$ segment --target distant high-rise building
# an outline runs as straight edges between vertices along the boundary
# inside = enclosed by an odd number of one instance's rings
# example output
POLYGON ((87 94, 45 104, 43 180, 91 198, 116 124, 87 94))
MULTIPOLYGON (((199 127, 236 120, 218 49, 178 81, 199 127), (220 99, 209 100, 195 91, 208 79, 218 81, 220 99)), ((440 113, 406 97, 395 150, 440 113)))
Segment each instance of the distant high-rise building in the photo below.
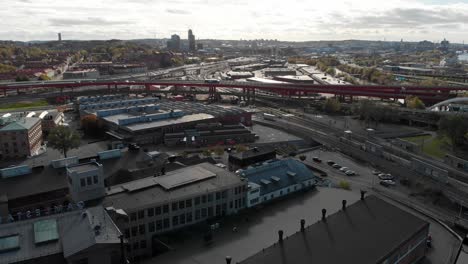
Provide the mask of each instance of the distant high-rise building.
POLYGON ((197 43, 197 49, 200 50, 204 48, 203 43, 197 43))
POLYGON ((450 42, 448 41, 444 38, 443 42, 442 40, 441 42, 440 49, 444 51, 448 51, 450 46, 450 42))
POLYGON ((191 29, 188 30, 188 34, 189 50, 191 51, 195 51, 196 49, 195 39, 195 35, 193 33, 191 29))
POLYGON ((62 38, 61 33, 58 33, 58 41, 62 41, 62 38))
POLYGON ((167 42, 167 47, 169 50, 178 51, 179 51, 181 46, 180 45, 180 36, 176 34, 174 34, 170 37, 172 38, 167 42))

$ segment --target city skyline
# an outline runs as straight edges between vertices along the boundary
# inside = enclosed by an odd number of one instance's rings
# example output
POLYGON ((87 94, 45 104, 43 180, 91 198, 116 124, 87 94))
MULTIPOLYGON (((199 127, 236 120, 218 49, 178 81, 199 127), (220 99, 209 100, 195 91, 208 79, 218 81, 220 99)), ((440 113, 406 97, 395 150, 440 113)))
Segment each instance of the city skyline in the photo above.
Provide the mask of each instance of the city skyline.
POLYGON ((142 0, 129 2, 124 0, 91 2, 86 0, 79 4, 56 1, 43 1, 17 0, 4 3, 0 13, 4 20, 4 26, 0 31, 0 39, 25 41, 38 40, 55 40, 59 31, 65 40, 167 38, 173 34, 181 34, 190 28, 195 31, 198 39, 276 39, 284 41, 304 41, 357 39, 398 41, 402 39, 409 41, 427 40, 437 42, 445 38, 453 42, 463 43, 464 39, 460 32, 465 32, 468 27, 468 1, 448 1, 420 0, 409 3, 399 0, 390 0, 383 3, 365 0, 359 2, 330 0, 326 6, 316 1, 293 0, 289 2, 275 1, 238 1, 234 3, 221 3, 210 0, 189 1, 175 0, 165 2, 142 0))

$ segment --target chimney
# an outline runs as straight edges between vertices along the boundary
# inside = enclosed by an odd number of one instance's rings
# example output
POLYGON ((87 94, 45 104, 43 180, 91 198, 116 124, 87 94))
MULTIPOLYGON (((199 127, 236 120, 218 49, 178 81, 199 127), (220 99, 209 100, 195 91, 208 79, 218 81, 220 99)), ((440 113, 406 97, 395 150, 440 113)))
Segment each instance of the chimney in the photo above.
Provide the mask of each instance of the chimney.
POLYGON ((279 230, 278 233, 279 238, 279 242, 282 243, 283 241, 283 230, 279 230))
POLYGON ((364 200, 366 191, 361 190, 360 192, 361 194, 361 200, 364 200))
POLYGON ((326 221, 326 212, 327 210, 326 209, 322 209, 322 220, 325 221, 326 221))
POLYGON ((347 202, 346 200, 342 200, 342 210, 346 210, 346 206, 347 202))
POLYGON ((230 256, 226 256, 225 260, 226 258, 226 264, 230 264, 232 260, 232 257, 230 256))
POLYGON ((303 219, 302 218, 300 222, 301 227, 301 231, 302 233, 305 229, 305 220, 303 219))

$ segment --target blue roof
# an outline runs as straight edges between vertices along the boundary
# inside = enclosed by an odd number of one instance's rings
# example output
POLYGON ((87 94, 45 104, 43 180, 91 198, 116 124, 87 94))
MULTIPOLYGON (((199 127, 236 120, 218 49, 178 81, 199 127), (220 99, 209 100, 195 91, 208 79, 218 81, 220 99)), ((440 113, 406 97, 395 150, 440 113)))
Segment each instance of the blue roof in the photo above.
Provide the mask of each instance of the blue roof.
POLYGON ((293 159, 287 159, 283 160, 279 160, 269 161, 259 166, 246 169, 241 172, 242 176, 247 178, 250 183, 254 183, 261 186, 260 195, 262 195, 296 184, 301 183, 304 181, 312 179, 317 180, 314 175, 304 164, 297 160, 293 159))

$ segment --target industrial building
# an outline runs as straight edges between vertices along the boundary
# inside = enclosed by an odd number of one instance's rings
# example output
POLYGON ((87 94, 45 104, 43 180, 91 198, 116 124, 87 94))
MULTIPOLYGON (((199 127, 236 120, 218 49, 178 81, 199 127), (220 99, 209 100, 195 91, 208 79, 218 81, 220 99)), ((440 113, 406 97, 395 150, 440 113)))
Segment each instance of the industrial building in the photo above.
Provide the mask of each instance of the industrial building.
POLYGON ((186 227, 198 223, 203 222, 211 218, 234 214, 246 206, 246 198, 247 182, 233 173, 209 163, 204 163, 177 170, 158 177, 150 177, 120 185, 113 186, 107 190, 107 195, 103 203, 113 218, 118 227, 122 230, 129 242, 128 253, 135 261, 139 259, 152 256, 154 243, 157 243, 156 235, 186 227))
POLYGON ((228 73, 227 71, 227 76, 228 76, 232 79, 238 79, 249 78, 254 77, 254 74, 252 72, 244 71, 246 72, 234 71, 229 71, 228 73))
POLYGON ((236 125, 241 124, 249 126, 252 124, 251 118, 252 114, 236 107, 223 107, 212 105, 205 105, 198 103, 161 100, 154 98, 130 99, 124 99, 112 96, 107 97, 91 98, 79 98, 77 107, 80 111, 81 115, 95 114, 108 130, 108 135, 116 139, 141 144, 159 144, 164 142, 164 135, 167 133, 185 133, 186 130, 195 129, 198 124, 205 123, 220 123, 223 125, 236 125))
POLYGON ((49 212, 47 216, 37 217, 32 217, 12 223, 0 224, 0 263, 4 264, 17 263, 38 263, 51 264, 74 263, 105 264, 120 263, 122 257, 120 233, 103 207, 97 207, 83 208, 82 203, 59 212, 49 212))
POLYGON ((254 147, 249 150, 241 152, 231 153, 230 152, 228 160, 229 162, 229 170, 233 171, 246 168, 249 166, 259 163, 260 164, 268 160, 276 159, 276 151, 274 147, 268 146, 261 146, 259 147, 254 147))
POLYGON ((96 69, 92 68, 90 69, 70 69, 67 71, 63 73, 63 78, 64 80, 75 79, 97 79, 100 75, 99 71, 96 69))
POLYGON ((304 164, 297 160, 293 159, 287 159, 283 160, 273 160, 267 161, 258 166, 248 168, 237 172, 239 176, 245 178, 248 182, 247 203, 247 207, 253 207, 288 195, 302 190, 306 190, 315 187, 317 182, 317 178, 313 174, 304 164))
POLYGON ((268 68, 263 70, 264 76, 269 77, 281 76, 288 75, 295 76, 296 74, 296 70, 287 68, 268 68))
POLYGON ((26 117, 16 118, 11 116, 11 114, 5 114, 0 120, 0 158, 3 159, 15 158, 16 159, 36 155, 39 153, 42 142, 42 134, 41 119, 34 117, 26 117))
POLYGON ((323 216, 321 221, 306 227, 302 221, 300 231, 283 239, 283 231, 278 231, 278 242, 256 254, 238 263, 245 264, 279 264, 292 263, 296 264, 323 263, 331 264, 354 263, 386 263, 390 264, 403 263, 416 263, 426 255, 426 241, 429 230, 429 223, 414 215, 374 196, 364 197, 363 193, 361 200, 347 207, 346 201, 343 201, 342 210, 330 216, 326 216, 326 209, 322 210, 323 216))
POLYGON ((189 146, 194 147, 220 144, 223 145, 232 145, 242 143, 253 143, 257 136, 244 126, 240 124, 236 125, 223 125, 220 123, 207 123, 205 124, 197 124, 194 129, 186 130, 182 132, 172 133, 166 133, 164 136, 164 144, 167 146, 189 146))
POLYGON ((294 76, 288 75, 284 75, 286 76, 276 76, 272 79, 279 81, 291 83, 301 83, 314 84, 315 82, 315 80, 309 76, 305 75, 294 76))

